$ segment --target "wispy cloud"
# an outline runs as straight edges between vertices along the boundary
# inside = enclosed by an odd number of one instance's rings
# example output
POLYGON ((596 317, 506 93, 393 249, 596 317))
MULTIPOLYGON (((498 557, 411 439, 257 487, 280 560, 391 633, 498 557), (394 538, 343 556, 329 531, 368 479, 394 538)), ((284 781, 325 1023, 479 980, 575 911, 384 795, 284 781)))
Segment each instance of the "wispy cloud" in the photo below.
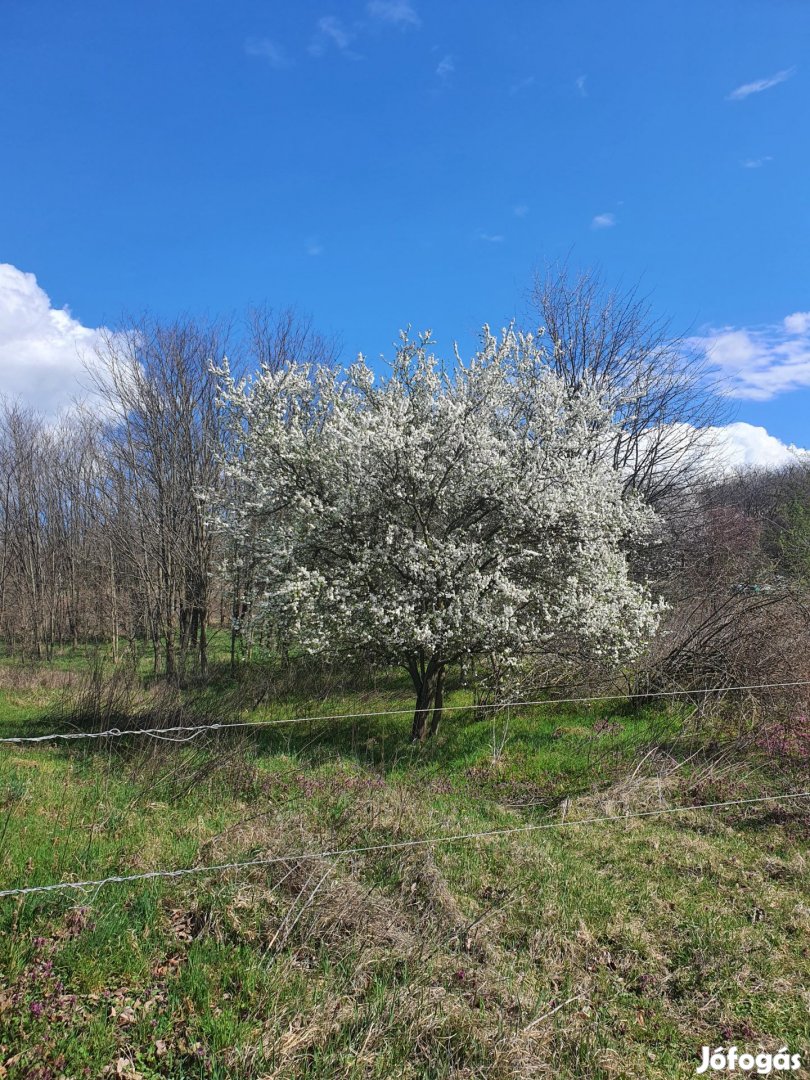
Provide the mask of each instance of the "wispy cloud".
POLYGON ((477 237, 481 240, 488 243, 499 244, 504 242, 505 238, 502 234, 490 234, 483 232, 479 232, 477 237))
POLYGON ((317 238, 312 237, 307 240, 305 246, 306 254, 311 257, 317 257, 324 253, 324 247, 317 238))
POLYGON ((357 59, 359 55, 352 51, 350 47, 356 35, 354 31, 347 28, 343 22, 336 16, 323 16, 317 21, 316 34, 308 50, 312 56, 322 56, 330 47, 334 47, 346 57, 352 59, 357 59))
POLYGON ((743 100, 752 95, 765 91, 790 79, 796 73, 796 66, 776 72, 773 75, 738 86, 727 95, 727 100, 734 101, 743 100))
POLYGON ((700 349, 723 378, 730 396, 743 399, 762 401, 769 400, 781 394, 810 386, 810 312, 796 312, 785 317, 780 323, 754 328, 738 328, 730 327, 709 331, 690 340, 692 344, 700 349))
POLYGON ((597 230, 611 228, 615 226, 617 222, 615 214, 609 212, 605 212, 594 216, 591 222, 591 228, 597 230))
POLYGON ((452 55, 448 54, 441 59, 436 69, 436 73, 441 79, 446 80, 456 71, 454 58, 452 55))
MULTIPOLYGON (((353 49, 357 39, 368 39, 376 28, 383 26, 392 27, 402 30, 417 29, 421 26, 421 20, 410 0, 368 0, 366 7, 367 20, 355 20, 348 23, 335 15, 325 15, 317 20, 315 34, 307 50, 313 57, 321 57, 331 50, 335 50, 347 59, 358 60, 363 57, 353 49)), ((452 57, 447 58, 452 64, 452 57)))
POLYGON ((580 96, 584 98, 588 96, 588 93, 586 84, 587 76, 585 75, 580 75, 575 81, 575 85, 580 96))
POLYGON ((510 85, 509 92, 513 96, 529 88, 534 84, 536 80, 534 75, 529 75, 518 80, 510 85))
POLYGON ((294 63, 281 46, 270 38, 262 37, 263 38, 249 37, 244 44, 244 48, 247 55, 264 58, 272 67, 279 69, 289 68, 294 63))
POLYGON ((762 157, 745 159, 741 163, 742 167, 749 169, 755 169, 763 167, 764 165, 773 160, 770 154, 762 157))
POLYGON ((418 29, 421 25, 421 20, 411 3, 407 0, 369 0, 366 6, 366 10, 369 16, 382 22, 397 26, 402 29, 406 29, 410 27, 418 29))
POLYGON ((513 207, 513 212, 516 217, 522 218, 528 215, 529 211, 529 207, 525 204, 518 204, 513 207))

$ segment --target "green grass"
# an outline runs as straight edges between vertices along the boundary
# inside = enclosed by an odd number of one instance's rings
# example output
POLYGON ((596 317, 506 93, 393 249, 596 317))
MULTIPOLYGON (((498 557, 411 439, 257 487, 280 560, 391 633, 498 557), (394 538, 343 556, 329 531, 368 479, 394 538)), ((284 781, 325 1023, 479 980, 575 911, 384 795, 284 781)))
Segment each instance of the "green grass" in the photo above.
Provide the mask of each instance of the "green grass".
MULTIPOLYGON (((596 817, 797 790, 807 779, 787 764, 721 755, 718 733, 690 723, 684 710, 632 709, 617 704, 587 709, 547 705, 495 717, 463 710, 449 713, 437 740, 422 749, 407 744, 408 715, 269 726, 185 746, 128 740, 0 750, 0 881, 5 888, 211 863, 283 857, 285 861, 235 872, 0 901, 0 1077, 319 1077, 692 1077, 704 1044, 809 1052, 810 906, 807 804, 765 804, 524 832, 471 841, 361 853, 343 859, 295 858, 306 853, 596 817)), ((394 673, 358 690, 309 686, 266 695, 251 717, 264 720, 410 706, 408 686, 394 673)), ((0 697, 5 730, 40 730, 61 692, 32 676, 0 697)), ((225 674, 206 695, 206 714, 232 690, 225 674)), ((456 689, 449 703, 469 706, 465 691, 456 689)))

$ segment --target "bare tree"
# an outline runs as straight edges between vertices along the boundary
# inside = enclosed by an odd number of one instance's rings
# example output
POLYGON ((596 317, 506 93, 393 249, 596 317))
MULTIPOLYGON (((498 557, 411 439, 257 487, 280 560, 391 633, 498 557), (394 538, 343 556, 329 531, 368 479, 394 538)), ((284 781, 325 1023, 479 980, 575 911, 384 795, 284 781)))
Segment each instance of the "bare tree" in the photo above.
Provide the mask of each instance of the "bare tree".
POLYGON ((106 607, 106 588, 99 579, 97 554, 100 536, 98 493, 101 472, 95 426, 90 416, 77 414, 56 424, 48 424, 31 410, 6 402, 0 410, 0 617, 0 631, 10 652, 24 643, 34 657, 52 658, 54 646, 92 638, 100 633, 100 614, 106 607))
POLYGON ((311 319, 297 311, 293 306, 276 311, 266 305, 249 309, 245 320, 246 328, 243 346, 237 354, 238 361, 242 366, 254 370, 262 368, 277 370, 284 366, 307 361, 322 367, 333 367, 341 349, 336 338, 326 336, 315 330, 311 319))
POLYGON ((650 302, 635 289, 610 289, 599 272, 589 270, 575 274, 564 264, 537 274, 530 295, 532 319, 540 322, 550 339, 551 364, 573 391, 588 383, 600 390, 619 426, 610 450, 615 468, 625 477, 626 488, 637 490, 655 504, 681 496, 685 489, 694 485, 696 460, 708 436, 707 429, 726 418, 727 406, 717 381, 704 357, 694 350, 684 336, 674 334, 668 322, 654 316, 650 302))
POLYGON ((42 503, 42 478, 47 473, 45 436, 43 426, 34 413, 15 404, 5 403, 0 420, 2 427, 2 448, 0 452, 3 474, 2 616, 6 637, 13 651, 19 639, 29 637, 32 654, 38 658, 42 656, 45 618, 45 572, 47 567, 44 517, 42 503))
POLYGON ((105 450, 109 468, 108 507, 117 530, 117 540, 130 574, 140 585, 144 627, 152 637, 157 668, 158 650, 162 647, 165 673, 172 678, 183 672, 189 654, 197 655, 200 671, 205 674, 208 662, 207 642, 215 541, 206 500, 219 488, 217 382, 212 366, 224 355, 228 331, 220 324, 181 319, 166 323, 146 316, 123 332, 105 334, 90 374, 106 408, 105 450))

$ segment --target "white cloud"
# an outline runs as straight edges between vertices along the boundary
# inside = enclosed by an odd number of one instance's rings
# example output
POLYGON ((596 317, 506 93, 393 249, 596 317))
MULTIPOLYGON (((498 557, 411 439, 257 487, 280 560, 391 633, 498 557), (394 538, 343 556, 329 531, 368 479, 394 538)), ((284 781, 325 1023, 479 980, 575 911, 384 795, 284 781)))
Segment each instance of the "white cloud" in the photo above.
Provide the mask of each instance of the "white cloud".
POLYGON ((711 331, 691 339, 691 344, 700 349, 725 382, 727 394, 734 397, 753 400, 769 400, 782 393, 810 386, 810 312, 797 312, 787 316, 778 324, 755 328, 737 328, 729 327, 711 331))
POLYGON ((453 56, 448 54, 442 58, 436 69, 436 73, 440 78, 445 79, 449 78, 455 71, 455 62, 453 56))
POLYGON ((522 218, 528 215, 529 211, 529 207, 525 204, 519 204, 514 206, 513 212, 516 217, 522 218))
POLYGON ((306 252, 308 256, 315 257, 319 256, 324 252, 324 247, 317 238, 309 238, 306 243, 306 252))
POLYGON ((794 463, 799 460, 810 461, 810 450, 802 449, 792 445, 787 445, 771 434, 763 427, 743 422, 736 422, 724 426, 705 429, 710 438, 709 458, 716 469, 722 472, 753 467, 769 469, 778 468, 794 463))
POLYGON ((498 244, 504 242, 505 238, 502 234, 490 234, 483 232, 479 232, 478 237, 481 240, 490 243, 498 244))
POLYGON ((581 75, 576 79, 575 84, 578 92, 581 97, 587 97, 588 95, 586 84, 587 76, 585 75, 581 75))
POLYGON ((594 216, 591 223, 591 227, 594 229, 604 229, 614 227, 616 224, 616 216, 612 213, 603 213, 594 216))
POLYGON ((786 444, 771 434, 763 427, 744 422, 734 422, 726 425, 697 428, 681 423, 671 425, 663 435, 664 460, 668 462, 678 461, 693 468, 696 475, 711 479, 730 473, 752 468, 765 469, 778 469, 797 462, 810 463, 810 450, 786 444))
POLYGON ((337 16, 323 16, 317 21, 316 35, 308 50, 312 56, 322 56, 330 46, 334 47, 346 57, 352 59, 357 59, 357 55, 349 48, 355 37, 355 33, 347 28, 337 16))
POLYGON ((293 62, 286 54, 282 47, 269 38, 248 38, 245 42, 245 52, 249 55, 263 58, 273 67, 279 69, 289 68, 293 62))
POLYGON ((794 75, 796 68, 792 67, 777 72, 773 75, 737 87, 727 95, 727 100, 734 101, 743 100, 753 94, 759 93, 787 81, 794 75))
POLYGON ((760 168, 774 159, 769 155, 763 156, 764 157, 744 159, 741 163, 742 167, 749 169, 755 169, 760 168))
POLYGON ((421 20, 409 0, 369 0, 366 6, 367 13, 372 17, 386 23, 392 24, 402 29, 410 27, 417 28, 421 27, 421 20))
POLYGON ((0 388, 4 394, 21 400, 46 416, 54 416, 61 410, 69 407, 75 398, 83 396, 84 357, 92 357, 94 346, 99 343, 100 331, 83 325, 71 315, 67 308, 53 308, 48 296, 38 284, 34 274, 24 272, 9 264, 0 264, 0 388))
POLYGON ((788 334, 805 335, 810 332, 810 312, 799 312, 786 316, 783 321, 783 325, 788 334))
MULTIPOLYGON (((100 342, 102 329, 85 326, 71 315, 67 308, 55 308, 33 274, 24 272, 9 264, 0 264, 0 387, 7 396, 20 399, 47 417, 53 417, 73 404, 75 399, 87 396, 85 362, 92 359, 94 349, 100 342)), ((711 442, 706 458, 712 472, 749 467, 776 468, 797 460, 810 460, 810 451, 785 444, 759 426, 739 422, 706 430, 711 442)), ((737 375, 738 379, 754 379, 755 393, 737 393, 744 397, 772 397, 774 392, 758 393, 765 384, 761 372, 762 343, 766 331, 728 331, 698 341, 724 339, 725 357, 747 355, 758 364, 756 378, 750 368, 737 375), (735 334, 744 335, 747 345, 732 347, 726 339, 735 334)), ((785 339, 810 337, 810 312, 797 312, 786 317, 779 326, 770 328, 771 335, 780 331, 785 339)), ((306 241, 307 255, 318 256, 325 250, 314 236, 306 241)), ((480 233, 478 238, 491 243, 502 243, 504 236, 480 233)), ((810 342, 805 361, 806 381, 800 385, 810 385, 810 342)), ((776 382, 781 386, 786 381, 780 374, 776 382)))

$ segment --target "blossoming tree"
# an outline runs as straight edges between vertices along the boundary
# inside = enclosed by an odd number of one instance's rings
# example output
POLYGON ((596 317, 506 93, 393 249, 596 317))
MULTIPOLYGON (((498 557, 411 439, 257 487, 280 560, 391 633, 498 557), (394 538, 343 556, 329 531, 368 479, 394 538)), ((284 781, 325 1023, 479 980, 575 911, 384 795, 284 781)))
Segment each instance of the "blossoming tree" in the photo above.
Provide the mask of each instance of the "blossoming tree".
POLYGON ((449 664, 483 653, 514 661, 531 651, 574 641, 581 652, 618 660, 633 654, 656 625, 657 607, 642 586, 630 580, 625 553, 626 544, 649 534, 654 515, 636 496, 624 494, 621 480, 603 460, 611 423, 597 396, 586 389, 573 393, 547 365, 541 339, 506 331, 498 339, 485 328, 478 353, 447 368, 432 355, 429 334, 414 340, 403 334, 389 374, 378 381, 362 357, 345 371, 297 364, 276 370, 266 367, 254 379, 236 383, 224 369, 222 395, 239 448, 226 463, 235 496, 227 518, 231 530, 251 533, 261 571, 260 610, 308 650, 350 656, 364 655, 407 669, 417 696, 412 737, 418 741, 435 732, 441 716, 443 676, 449 664))

